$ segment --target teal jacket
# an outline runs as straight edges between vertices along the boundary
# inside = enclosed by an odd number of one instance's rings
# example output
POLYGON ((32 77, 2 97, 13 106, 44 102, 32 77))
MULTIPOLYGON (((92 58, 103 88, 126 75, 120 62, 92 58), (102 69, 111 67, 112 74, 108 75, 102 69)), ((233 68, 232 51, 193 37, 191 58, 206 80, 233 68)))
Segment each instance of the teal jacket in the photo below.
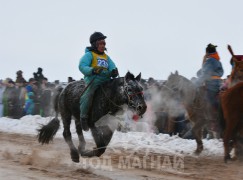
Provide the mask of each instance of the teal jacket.
POLYGON ((93 69, 93 67, 91 67, 93 56, 91 52, 86 47, 85 52, 85 53, 83 57, 81 57, 79 64, 79 69, 84 75, 84 79, 87 84, 95 77, 96 81, 100 81, 98 82, 102 83, 106 81, 110 80, 110 75, 112 70, 117 68, 116 67, 116 66, 109 56, 108 57, 108 68, 107 70, 103 70, 100 74, 96 75, 95 75, 92 73, 93 69))

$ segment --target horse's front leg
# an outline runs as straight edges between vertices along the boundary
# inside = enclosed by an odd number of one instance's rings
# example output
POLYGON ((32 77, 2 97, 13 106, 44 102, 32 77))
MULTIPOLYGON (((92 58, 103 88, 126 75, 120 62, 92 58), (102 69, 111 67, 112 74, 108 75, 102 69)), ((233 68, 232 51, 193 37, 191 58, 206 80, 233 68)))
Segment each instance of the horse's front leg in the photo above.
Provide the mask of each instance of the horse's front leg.
POLYGON ((196 154, 200 154, 202 152, 203 148, 202 136, 202 132, 203 124, 205 123, 201 123, 197 122, 197 124, 196 122, 193 128, 192 127, 192 132, 195 138, 197 145, 197 149, 195 151, 196 154))
POLYGON ((108 127, 110 126, 101 126, 97 127, 93 126, 95 127, 90 128, 95 142, 97 147, 92 150, 88 151, 88 150, 83 153, 82 156, 86 156, 91 157, 95 156, 99 157, 100 156, 105 152, 106 148, 110 141, 112 137, 113 133, 113 131, 108 127))
MULTIPOLYGON (((228 123, 225 130, 224 139, 224 160, 226 164, 227 162, 227 161, 231 159, 230 152, 235 145, 235 139, 231 139, 234 137, 232 136, 233 132, 234 128, 233 128, 232 124, 228 123)), ((228 120, 227 122, 229 122, 228 120)))

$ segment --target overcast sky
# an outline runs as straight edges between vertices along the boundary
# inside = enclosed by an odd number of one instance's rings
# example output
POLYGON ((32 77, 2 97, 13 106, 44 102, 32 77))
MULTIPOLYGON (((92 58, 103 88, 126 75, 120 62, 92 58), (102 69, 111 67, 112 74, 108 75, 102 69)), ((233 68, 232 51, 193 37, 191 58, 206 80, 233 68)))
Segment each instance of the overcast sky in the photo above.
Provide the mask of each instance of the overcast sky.
POLYGON ((31 78, 38 67, 43 67, 43 74, 51 81, 58 79, 62 81, 67 81, 67 77, 72 76, 75 80, 83 77, 78 68, 80 58, 84 53, 85 47, 89 45, 89 37, 94 31, 99 31, 106 35, 108 54, 118 67, 121 77, 129 70, 136 75, 141 72, 143 78, 166 79, 170 73, 176 70, 188 78, 195 76, 198 69, 200 68, 207 44, 212 43, 218 45, 218 50, 225 72, 224 77, 230 73, 231 68, 229 63, 230 55, 227 49, 227 44, 231 44, 235 54, 243 54, 243 17, 242 12, 243 0, 119 0, 49 0, 0 0, 0 80, 9 77, 15 79, 17 70, 22 70, 26 79, 31 78))

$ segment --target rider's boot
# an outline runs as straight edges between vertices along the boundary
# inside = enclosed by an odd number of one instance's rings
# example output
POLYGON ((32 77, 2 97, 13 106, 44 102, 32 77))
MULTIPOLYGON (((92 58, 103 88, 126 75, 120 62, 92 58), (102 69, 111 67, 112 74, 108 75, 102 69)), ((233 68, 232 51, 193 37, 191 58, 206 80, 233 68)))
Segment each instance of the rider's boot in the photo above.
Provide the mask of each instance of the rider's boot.
POLYGON ((89 130, 88 123, 88 116, 83 116, 79 119, 81 119, 81 126, 84 131, 88 131, 89 130))

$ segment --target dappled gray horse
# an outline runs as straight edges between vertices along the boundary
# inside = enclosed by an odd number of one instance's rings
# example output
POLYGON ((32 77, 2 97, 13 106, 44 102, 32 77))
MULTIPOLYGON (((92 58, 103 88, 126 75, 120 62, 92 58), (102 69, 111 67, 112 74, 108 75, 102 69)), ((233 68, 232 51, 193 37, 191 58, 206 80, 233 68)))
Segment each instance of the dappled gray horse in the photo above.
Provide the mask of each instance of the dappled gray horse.
POLYGON ((86 143, 83 134, 81 126, 80 117, 80 98, 84 89, 85 89, 85 85, 83 81, 76 81, 68 84, 67 87, 60 91, 56 96, 55 105, 56 117, 46 125, 39 129, 38 141, 43 144, 48 143, 52 140, 56 133, 60 125, 58 118, 58 113, 60 113, 62 120, 64 129, 63 134, 64 138, 70 149, 71 159, 75 162, 79 162, 79 154, 82 156, 92 157, 93 156, 101 156, 105 152, 106 148, 110 141, 114 132, 107 126, 96 127, 94 123, 107 114, 116 114, 120 110, 121 110, 124 104, 127 104, 128 108, 135 112, 140 116, 144 114, 147 107, 144 98, 143 94, 142 89, 139 82, 141 78, 141 73, 136 77, 132 74, 129 71, 125 76, 125 77, 113 79, 102 85, 96 90, 93 100, 93 104, 90 110, 89 115, 90 118, 88 124, 94 138, 97 148, 90 150, 86 150, 85 147, 86 143), (72 116, 75 118, 76 131, 78 135, 79 142, 78 151, 73 143, 70 130, 70 127, 72 116))

